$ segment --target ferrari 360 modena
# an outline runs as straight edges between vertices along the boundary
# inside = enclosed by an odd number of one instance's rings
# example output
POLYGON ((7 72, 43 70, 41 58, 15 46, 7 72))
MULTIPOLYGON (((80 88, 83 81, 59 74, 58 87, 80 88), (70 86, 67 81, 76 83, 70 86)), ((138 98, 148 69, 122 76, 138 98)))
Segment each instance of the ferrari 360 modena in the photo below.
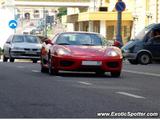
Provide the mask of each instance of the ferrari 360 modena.
POLYGON ((46 40, 43 44, 41 52, 41 72, 49 72, 50 75, 56 75, 61 71, 85 71, 94 72, 97 74, 103 74, 106 72, 110 72, 112 77, 119 77, 121 73, 122 65, 122 55, 121 50, 117 47, 113 47, 115 46, 108 45, 108 41, 98 33, 84 32, 64 32, 56 35, 53 39, 54 40, 46 40))

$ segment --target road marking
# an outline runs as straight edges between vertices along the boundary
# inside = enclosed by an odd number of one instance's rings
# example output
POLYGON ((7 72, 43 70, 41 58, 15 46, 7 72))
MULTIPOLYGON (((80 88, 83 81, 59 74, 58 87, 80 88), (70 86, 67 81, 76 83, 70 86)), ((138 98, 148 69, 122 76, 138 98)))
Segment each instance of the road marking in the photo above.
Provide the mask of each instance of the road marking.
POLYGON ((128 70, 122 70, 123 72, 134 73, 134 74, 147 75, 156 77, 160 77, 160 74, 153 73, 143 72, 136 71, 128 70))
POLYGON ((79 81, 79 83, 86 85, 92 85, 92 83, 85 82, 79 81))
POLYGON ((24 68, 24 66, 17 66, 17 68, 24 68))
POLYGON ((32 72, 39 73, 41 71, 36 70, 32 70, 32 72))
POLYGON ((140 96, 132 94, 125 92, 117 92, 115 93, 123 95, 136 98, 141 99, 145 99, 145 97, 140 96))

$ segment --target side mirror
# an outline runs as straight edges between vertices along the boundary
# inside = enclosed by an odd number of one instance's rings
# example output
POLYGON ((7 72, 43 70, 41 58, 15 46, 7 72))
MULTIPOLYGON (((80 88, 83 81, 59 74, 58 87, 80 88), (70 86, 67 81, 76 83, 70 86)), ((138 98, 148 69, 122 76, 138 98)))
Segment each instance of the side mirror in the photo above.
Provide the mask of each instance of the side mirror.
POLYGON ((6 42, 7 44, 11 44, 11 42, 9 41, 6 42))
POLYGON ((44 42, 47 44, 49 44, 53 45, 52 41, 50 39, 46 39, 44 42))
POLYGON ((119 47, 121 47, 121 43, 119 41, 115 40, 113 44, 113 46, 121 48, 119 47))

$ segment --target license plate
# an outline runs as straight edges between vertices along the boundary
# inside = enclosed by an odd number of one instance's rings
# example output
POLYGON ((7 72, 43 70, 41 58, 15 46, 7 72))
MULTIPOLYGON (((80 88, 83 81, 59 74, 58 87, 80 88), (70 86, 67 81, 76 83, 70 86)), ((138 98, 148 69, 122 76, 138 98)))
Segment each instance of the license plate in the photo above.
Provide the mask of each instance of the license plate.
POLYGON ((99 66, 103 63, 100 61, 82 61, 82 65, 86 65, 93 66, 91 65, 95 66, 99 66))
POLYGON ((36 52, 30 51, 26 51, 26 54, 38 54, 36 52))

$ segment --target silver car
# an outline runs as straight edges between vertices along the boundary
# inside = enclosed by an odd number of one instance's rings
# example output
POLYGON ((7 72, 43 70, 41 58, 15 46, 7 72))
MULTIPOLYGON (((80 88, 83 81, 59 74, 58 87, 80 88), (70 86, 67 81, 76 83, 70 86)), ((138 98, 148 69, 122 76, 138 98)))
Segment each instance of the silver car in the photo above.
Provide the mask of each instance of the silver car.
POLYGON ((3 62, 7 62, 8 58, 10 61, 10 62, 14 62, 15 59, 30 59, 35 63, 40 59, 41 43, 38 37, 31 35, 11 35, 7 40, 5 44, 4 45, 3 50, 4 48, 3 62))

